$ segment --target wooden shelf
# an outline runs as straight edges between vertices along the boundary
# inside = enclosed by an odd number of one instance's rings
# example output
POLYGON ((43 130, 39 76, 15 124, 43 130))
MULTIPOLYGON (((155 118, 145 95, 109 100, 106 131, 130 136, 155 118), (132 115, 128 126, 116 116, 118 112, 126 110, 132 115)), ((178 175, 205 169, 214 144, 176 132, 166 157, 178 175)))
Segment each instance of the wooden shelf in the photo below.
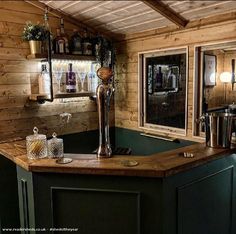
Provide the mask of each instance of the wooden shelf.
MULTIPOLYGON (((84 92, 68 93, 57 93, 54 95, 54 99, 64 98, 68 98, 85 97, 91 97, 95 94, 92 92, 84 91, 84 92)), ((36 94, 32 94, 29 96, 29 100, 34 101, 41 101, 51 98, 47 95, 36 94)))
MULTIPOLYGON (((81 55, 62 54, 52 54, 52 59, 65 60, 72 60, 89 61, 96 61, 96 57, 95 56, 81 55)), ((27 59, 32 60, 47 60, 47 55, 45 54, 31 54, 27 56, 27 59)))
POLYGON ((94 95, 94 93, 93 92, 85 91, 83 92, 67 93, 56 93, 54 96, 55 99, 60 98, 67 98, 82 97, 89 97, 94 95))

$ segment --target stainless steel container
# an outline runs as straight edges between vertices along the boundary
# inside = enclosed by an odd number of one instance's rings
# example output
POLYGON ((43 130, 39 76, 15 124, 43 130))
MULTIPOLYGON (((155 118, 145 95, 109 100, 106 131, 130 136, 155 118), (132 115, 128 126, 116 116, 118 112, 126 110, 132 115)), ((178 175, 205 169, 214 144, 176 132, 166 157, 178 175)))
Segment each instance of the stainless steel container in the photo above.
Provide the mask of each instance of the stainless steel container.
MULTIPOLYGON (((232 126, 232 142, 235 143, 236 143, 236 117, 233 121, 232 126)), ((229 113, 236 114, 236 104, 232 103, 234 104, 232 104, 228 106, 228 110, 227 110, 229 113)))
POLYGON ((212 112, 210 113, 206 113, 205 118, 206 138, 206 145, 210 147, 217 148, 229 148, 231 143, 232 131, 232 126, 233 120, 236 115, 231 113, 212 112))

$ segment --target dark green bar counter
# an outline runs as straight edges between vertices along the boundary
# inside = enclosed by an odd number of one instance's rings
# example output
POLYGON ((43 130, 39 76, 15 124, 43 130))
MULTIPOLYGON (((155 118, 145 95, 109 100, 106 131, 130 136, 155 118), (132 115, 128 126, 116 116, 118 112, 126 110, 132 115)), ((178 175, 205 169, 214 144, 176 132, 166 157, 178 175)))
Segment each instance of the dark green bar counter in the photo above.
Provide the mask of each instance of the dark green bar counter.
POLYGON ((1 229, 16 227, 27 228, 21 233, 42 233, 34 229, 40 228, 47 233, 58 233, 63 230, 67 233, 73 229, 76 233, 87 234, 97 233, 102 234, 235 234, 236 210, 235 174, 236 157, 234 149, 214 149, 208 148, 203 144, 193 144, 189 142, 172 143, 159 140, 149 144, 147 138, 140 138, 139 133, 127 130, 120 130, 120 136, 116 135, 113 144, 125 147, 139 145, 146 153, 150 149, 150 155, 142 156, 115 156, 109 159, 98 160, 95 155, 85 154, 86 148, 82 154, 77 154, 75 144, 83 144, 90 141, 89 147, 93 149, 96 144, 96 137, 87 138, 83 135, 76 140, 71 136, 65 136, 65 148, 68 155, 74 159, 72 163, 65 165, 57 165, 54 159, 31 160, 27 159, 23 141, 0 144, 1 187, 0 200, 0 221, 1 229), (139 164, 134 167, 126 167, 121 163, 125 160, 136 160, 139 164), (195 158, 185 158, 179 155, 183 152, 190 152, 194 154, 195 158), (151 152, 159 147, 160 153, 151 152), (124 138, 123 133, 130 134, 130 137, 124 138), (131 144, 125 145, 129 139, 131 144), (5 205, 12 201, 11 206, 5 205), (71 137, 74 141, 68 140, 71 137))

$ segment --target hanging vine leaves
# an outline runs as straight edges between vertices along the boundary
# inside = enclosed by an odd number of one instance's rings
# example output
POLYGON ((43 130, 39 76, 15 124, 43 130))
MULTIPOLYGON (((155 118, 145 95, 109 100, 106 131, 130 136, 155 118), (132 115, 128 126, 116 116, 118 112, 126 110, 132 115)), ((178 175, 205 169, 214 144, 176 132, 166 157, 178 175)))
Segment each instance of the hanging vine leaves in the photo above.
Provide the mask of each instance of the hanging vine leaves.
POLYGON ((115 60, 115 50, 112 42, 105 38, 101 36, 97 36, 95 39, 95 53, 97 61, 101 64, 101 66, 109 67, 113 68, 115 60))

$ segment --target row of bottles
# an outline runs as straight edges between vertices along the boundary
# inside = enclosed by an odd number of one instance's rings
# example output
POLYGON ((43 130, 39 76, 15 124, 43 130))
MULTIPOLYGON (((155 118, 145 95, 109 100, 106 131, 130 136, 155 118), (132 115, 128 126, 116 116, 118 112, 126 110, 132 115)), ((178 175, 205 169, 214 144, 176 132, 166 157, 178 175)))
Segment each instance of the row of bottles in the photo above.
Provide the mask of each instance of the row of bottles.
POLYGON ((69 39, 69 37, 65 32, 64 25, 64 21, 62 17, 60 21, 60 22, 60 26, 61 27, 56 30, 56 36, 53 40, 53 53, 58 54, 67 54, 88 55, 94 55, 94 50, 95 50, 91 36, 88 33, 86 29, 84 29, 82 37, 77 29, 73 29, 73 34, 69 39))
POLYGON ((169 67, 163 74, 162 69, 162 68, 163 67, 159 66, 157 71, 156 74, 154 81, 154 91, 158 91, 162 89, 172 89, 174 90, 178 88, 178 78, 176 74, 176 73, 179 74, 178 67, 169 67), (177 69, 177 72, 174 72, 174 69, 177 69))
MULTIPOLYGON (((69 62, 67 72, 65 69, 65 64, 60 64, 54 65, 53 70, 53 76, 56 80, 58 84, 58 88, 57 93, 63 92, 65 91, 68 93, 82 92, 86 91, 95 92, 98 84, 98 80, 97 76, 95 72, 95 68, 97 64, 90 63, 84 64, 80 63, 80 68, 77 63, 76 70, 77 71, 74 71, 72 62, 71 64, 69 62), (65 89, 61 87, 61 81, 64 80, 65 78, 65 89), (85 80, 87 84, 87 85, 86 89, 85 87, 85 80)), ((39 83, 39 94, 41 94, 45 95, 50 94, 50 77, 46 64, 42 64, 41 71, 41 75, 40 73, 38 81, 39 83)))

